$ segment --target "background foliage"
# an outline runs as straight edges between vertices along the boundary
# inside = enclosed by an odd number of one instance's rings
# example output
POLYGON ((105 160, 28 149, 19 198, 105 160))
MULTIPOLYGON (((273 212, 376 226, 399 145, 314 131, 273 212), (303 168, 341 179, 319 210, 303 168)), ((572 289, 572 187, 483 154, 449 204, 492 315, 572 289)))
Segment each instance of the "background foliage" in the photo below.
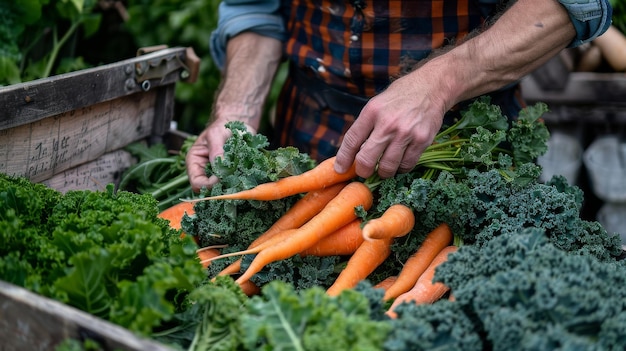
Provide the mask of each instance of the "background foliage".
POLYGON ((210 58, 208 45, 210 33, 216 26, 218 0, 128 0, 122 1, 100 0, 0 0, 0 86, 13 84, 135 57, 138 48, 155 45, 192 47, 201 60, 199 78, 194 84, 178 83, 176 89, 176 118, 180 129, 193 133, 199 132, 207 121, 221 74, 210 58))

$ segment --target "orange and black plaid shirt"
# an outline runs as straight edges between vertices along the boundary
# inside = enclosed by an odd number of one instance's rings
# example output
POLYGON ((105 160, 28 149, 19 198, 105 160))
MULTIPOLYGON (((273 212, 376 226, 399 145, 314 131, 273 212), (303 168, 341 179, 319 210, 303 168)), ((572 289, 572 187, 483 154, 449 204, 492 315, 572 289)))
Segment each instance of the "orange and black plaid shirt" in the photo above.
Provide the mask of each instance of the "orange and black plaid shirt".
MULTIPOLYGON (((285 53, 293 68, 327 84, 338 90, 368 98, 384 90, 392 80, 412 70, 416 63, 430 54, 432 50, 459 40, 484 23, 482 12, 474 0, 440 0, 436 1, 414 0, 370 0, 366 1, 358 0, 296 0, 283 2, 288 39, 285 44, 285 53)), ((290 74, 279 98, 275 126, 280 146, 292 145, 320 160, 335 155, 343 135, 357 116, 326 108, 306 90, 303 83, 298 84, 290 74)))

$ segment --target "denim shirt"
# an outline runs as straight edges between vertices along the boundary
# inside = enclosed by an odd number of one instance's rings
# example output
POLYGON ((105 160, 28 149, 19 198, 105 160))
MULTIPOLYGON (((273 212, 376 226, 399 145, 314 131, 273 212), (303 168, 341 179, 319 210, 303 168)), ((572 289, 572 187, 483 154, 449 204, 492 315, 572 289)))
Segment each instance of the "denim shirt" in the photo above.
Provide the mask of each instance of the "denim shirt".
MULTIPOLYGON (((280 12, 280 0, 223 0, 219 6, 219 15, 218 26, 212 33, 210 40, 211 54, 216 64, 222 69, 225 63, 226 45, 230 38, 244 31, 250 31, 281 40, 286 40, 284 21, 280 12)), ((571 20, 576 30, 576 36, 568 47, 575 47, 594 39, 606 31, 611 23, 612 9, 608 0, 558 0, 568 12, 571 20)), ((498 4, 500 0, 478 0, 479 5, 487 10, 498 4)))

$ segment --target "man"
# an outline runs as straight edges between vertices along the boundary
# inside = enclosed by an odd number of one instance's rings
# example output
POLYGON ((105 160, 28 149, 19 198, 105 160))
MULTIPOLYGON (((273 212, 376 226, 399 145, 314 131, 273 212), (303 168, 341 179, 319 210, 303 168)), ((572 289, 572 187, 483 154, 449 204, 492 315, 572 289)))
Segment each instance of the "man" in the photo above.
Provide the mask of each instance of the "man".
POLYGON ((191 184, 194 191, 214 185, 218 180, 206 178, 205 165, 223 153, 223 145, 229 135, 224 123, 234 120, 243 121, 252 132, 258 130, 265 100, 279 64, 286 58, 290 63, 290 73, 279 100, 275 124, 277 146, 293 145, 319 160, 336 155, 335 170, 343 173, 355 161, 358 176, 367 177, 377 171, 382 178, 410 170, 441 127, 445 116, 453 113, 467 100, 489 93, 508 116, 513 117, 522 106, 516 82, 565 48, 576 46, 594 39, 609 27, 612 13, 608 0, 530 0, 507 1, 487 0, 391 1, 287 0, 225 0, 220 6, 220 20, 211 42, 215 60, 223 69, 223 80, 216 99, 212 120, 189 151, 186 161, 191 184))

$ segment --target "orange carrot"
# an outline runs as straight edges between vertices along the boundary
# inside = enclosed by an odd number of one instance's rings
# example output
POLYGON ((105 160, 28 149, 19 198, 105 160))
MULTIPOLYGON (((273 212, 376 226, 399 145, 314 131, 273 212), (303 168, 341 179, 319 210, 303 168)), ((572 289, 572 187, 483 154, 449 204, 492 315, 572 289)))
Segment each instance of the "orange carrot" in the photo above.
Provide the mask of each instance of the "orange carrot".
POLYGON ((220 195, 197 199, 187 199, 182 201, 193 202, 211 200, 258 200, 265 201, 281 199, 293 195, 327 187, 331 185, 347 181, 356 177, 355 163, 347 172, 342 174, 335 172, 334 167, 335 156, 321 162, 317 166, 310 170, 301 174, 285 177, 273 182, 263 183, 253 188, 235 193, 220 195))
POLYGON ((447 246, 451 244, 453 237, 449 225, 442 223, 428 234, 416 252, 408 258, 399 274, 396 282, 385 292, 384 299, 387 300, 398 297, 400 294, 404 293, 413 287, 419 278, 440 251, 447 246))
POLYGON ((382 289, 386 291, 396 280, 397 278, 397 276, 393 275, 391 276, 389 276, 375 285, 374 284, 373 288, 378 289, 382 289))
MULTIPOLYGON (((302 256, 310 255, 323 257, 323 256, 346 255, 353 254, 363 240, 362 232, 360 227, 361 223, 361 219, 356 219, 329 235, 323 238, 318 242, 309 248, 299 253, 302 256)), ((238 259, 226 267, 216 275, 231 275, 239 273, 241 268, 241 259, 238 259)), ((256 246, 251 245, 250 248, 255 248, 256 246)), ((213 260, 214 256, 208 259, 213 260)), ((288 233, 282 233, 283 236, 288 233)), ((294 231, 288 232, 292 234, 294 231)))
POLYGON ((333 233, 321 239, 314 245, 300 253, 301 256, 305 256, 309 255, 316 256, 321 256, 349 255, 353 254, 363 241, 363 237, 361 227, 362 220, 359 218, 345 225, 333 233))
MULTIPOLYGON (((291 207, 269 228, 252 242, 247 249, 252 249, 268 240, 280 232, 289 229, 294 229, 299 227, 305 223, 322 210, 339 192, 348 183, 342 182, 330 186, 323 189, 319 189, 308 192, 305 196, 300 199, 291 207)), ((236 260, 216 275, 229 275, 239 273, 241 260, 236 260)))
POLYGON ((250 244, 248 248, 252 248, 265 241, 276 233, 289 229, 298 228, 320 212, 347 184, 347 182, 341 182, 322 189, 318 189, 308 192, 305 196, 300 199, 291 207, 267 230, 250 244))
POLYGON ((456 251, 458 247, 451 245, 440 251, 425 271, 419 278, 415 285, 408 291, 400 295, 396 298, 387 312, 387 315, 395 319, 397 316, 394 310, 398 305, 404 302, 413 302, 417 304, 431 304, 443 297, 449 290, 447 286, 440 282, 433 282, 433 278, 437 267, 448 259, 448 255, 456 251))
POLYGON ((409 207, 402 204, 392 204, 380 217, 367 221, 363 228, 363 235, 366 241, 368 240, 401 237, 407 234, 413 229, 415 222, 415 217, 412 209, 409 207))
POLYGON ((362 280, 366 279, 378 266, 384 262, 391 252, 391 244, 394 238, 384 239, 364 241, 350 258, 346 266, 341 272, 333 284, 327 290, 327 294, 331 296, 336 296, 344 290, 353 288, 362 280))
POLYGON ((254 247, 239 251, 222 254, 218 256, 210 258, 206 261, 211 261, 231 257, 236 256, 240 256, 252 254, 257 254, 263 250, 269 248, 282 242, 286 240, 297 232, 299 228, 295 228, 293 229, 288 229, 277 233, 270 238, 259 244, 254 247))
POLYGON ((220 271, 217 275, 217 276, 230 275, 236 274, 240 272, 241 268, 241 259, 238 259, 220 271))
POLYGON ((194 204, 187 202, 180 202, 162 211, 158 215, 158 217, 168 220, 171 227, 177 230, 181 228, 181 222, 183 217, 186 212, 189 216, 195 213, 194 208, 194 204))
POLYGON ((257 285, 252 282, 248 280, 240 285, 241 288, 246 295, 250 297, 251 296, 259 294, 261 289, 257 285))
POLYGON ((203 267, 206 268, 208 267, 210 263, 207 259, 218 256, 221 252, 216 248, 210 248, 206 249, 203 249, 197 250, 197 255, 203 267))
POLYGON ((266 265, 272 262, 291 257, 307 249, 316 243, 322 238, 331 234, 335 231, 357 218, 355 211, 355 207, 362 206, 366 211, 373 205, 373 195, 369 187, 360 182, 356 181, 350 183, 343 188, 336 197, 331 200, 318 214, 298 229, 295 229, 293 234, 269 247, 259 252, 253 260, 248 268, 237 280, 240 284, 245 281, 258 272, 266 265))

